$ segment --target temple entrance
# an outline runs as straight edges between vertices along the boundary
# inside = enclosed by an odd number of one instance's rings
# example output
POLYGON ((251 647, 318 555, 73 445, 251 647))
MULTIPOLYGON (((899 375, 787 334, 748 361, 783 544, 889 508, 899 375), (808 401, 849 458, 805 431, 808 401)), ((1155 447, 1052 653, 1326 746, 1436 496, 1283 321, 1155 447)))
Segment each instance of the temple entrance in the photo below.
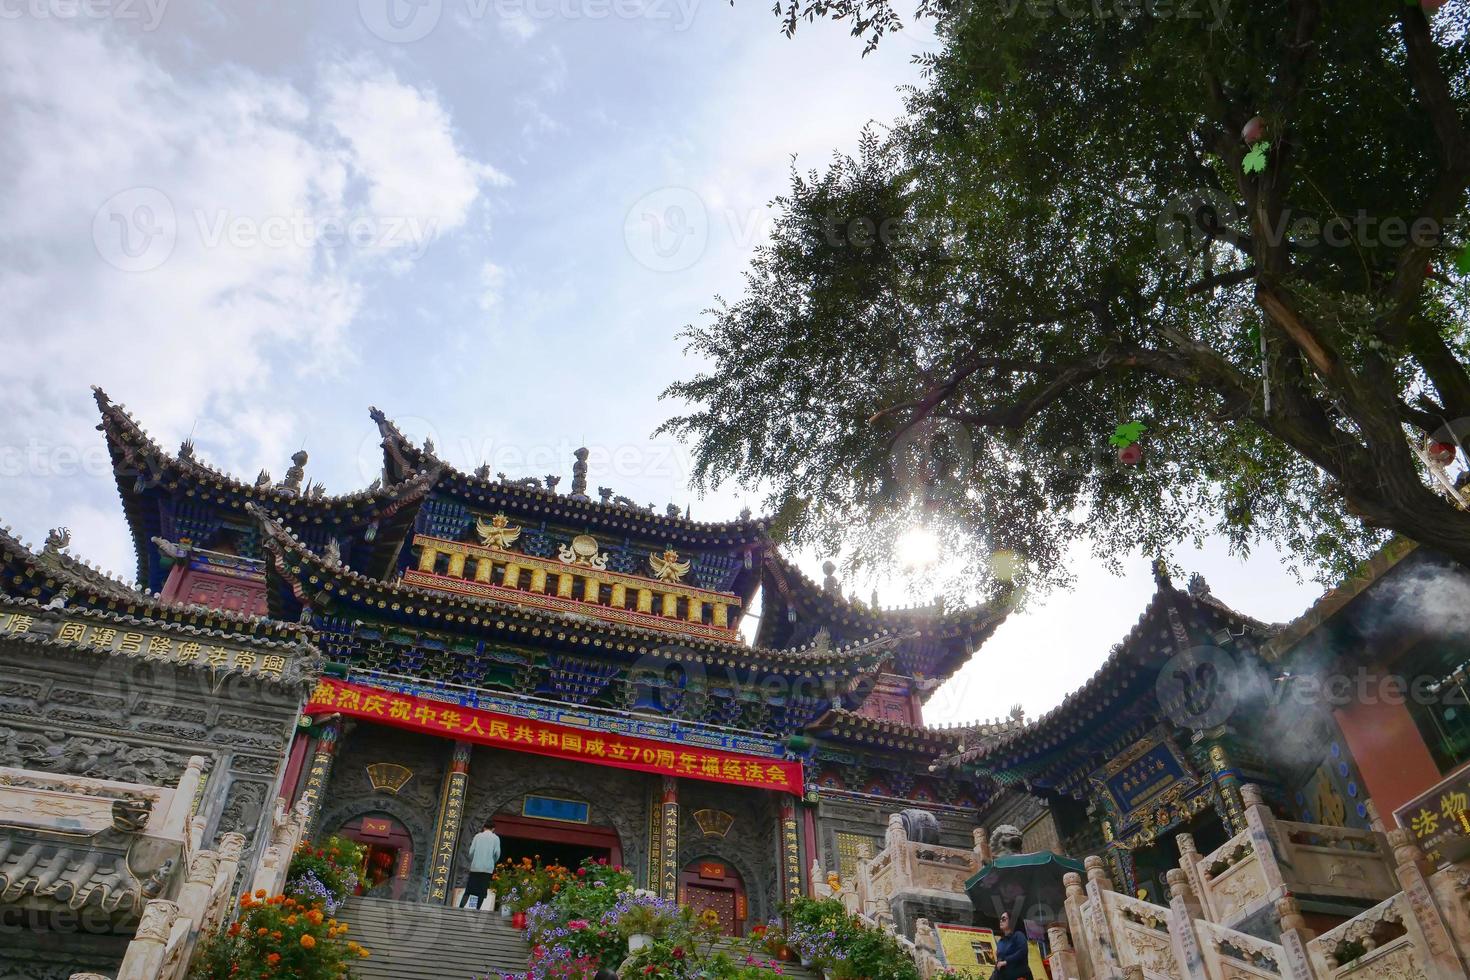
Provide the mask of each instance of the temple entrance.
POLYGON ((1137 897, 1161 905, 1168 905, 1170 892, 1166 878, 1168 870, 1179 867, 1178 834, 1187 832, 1193 836, 1199 854, 1209 854, 1227 841, 1230 837, 1217 813, 1209 810, 1190 821, 1162 834, 1153 844, 1132 852, 1136 883, 1135 892, 1137 897))
POLYGON ((743 935, 743 927, 747 914, 747 898, 743 882, 738 872, 723 862, 712 859, 701 859, 690 864, 681 872, 679 887, 680 904, 693 909, 697 915, 712 910, 718 918, 721 934, 738 937, 743 935))
POLYGON ((412 839, 406 827, 394 818, 385 813, 370 813, 354 819, 343 825, 337 834, 363 846, 367 852, 365 870, 355 894, 367 894, 399 900, 403 897, 413 865, 413 852, 412 839))
POLYGON ((613 865, 622 865, 623 859, 620 838, 615 829, 498 812, 494 818, 497 833, 501 841, 502 860, 540 857, 542 864, 557 863, 574 870, 584 858, 603 859, 613 865))

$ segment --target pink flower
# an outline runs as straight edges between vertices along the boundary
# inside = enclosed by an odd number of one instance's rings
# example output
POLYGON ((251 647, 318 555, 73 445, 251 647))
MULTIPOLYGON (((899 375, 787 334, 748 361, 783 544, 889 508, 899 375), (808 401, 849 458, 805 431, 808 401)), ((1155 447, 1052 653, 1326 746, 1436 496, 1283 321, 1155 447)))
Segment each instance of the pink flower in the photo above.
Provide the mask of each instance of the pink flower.
POLYGON ((589 928, 589 924, 586 920, 580 919, 569 920, 567 924, 567 928, 574 931, 580 931, 589 928))

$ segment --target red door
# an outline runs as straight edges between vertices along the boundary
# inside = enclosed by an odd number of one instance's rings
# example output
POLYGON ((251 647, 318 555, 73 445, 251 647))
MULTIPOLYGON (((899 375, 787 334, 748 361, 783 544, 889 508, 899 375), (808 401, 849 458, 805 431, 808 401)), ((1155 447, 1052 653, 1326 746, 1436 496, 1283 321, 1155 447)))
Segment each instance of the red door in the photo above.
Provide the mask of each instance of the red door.
POLYGON ((747 898, 742 879, 736 871, 723 862, 710 859, 701 859, 687 866, 680 876, 679 896, 681 905, 692 908, 698 915, 710 910, 718 918, 721 934, 738 937, 743 935, 744 922, 747 916, 747 898))
POLYGON ((364 815, 343 825, 338 834, 363 846, 367 852, 366 862, 357 893, 391 897, 395 900, 401 899, 407 885, 413 862, 412 836, 401 823, 387 814, 377 813, 364 815))

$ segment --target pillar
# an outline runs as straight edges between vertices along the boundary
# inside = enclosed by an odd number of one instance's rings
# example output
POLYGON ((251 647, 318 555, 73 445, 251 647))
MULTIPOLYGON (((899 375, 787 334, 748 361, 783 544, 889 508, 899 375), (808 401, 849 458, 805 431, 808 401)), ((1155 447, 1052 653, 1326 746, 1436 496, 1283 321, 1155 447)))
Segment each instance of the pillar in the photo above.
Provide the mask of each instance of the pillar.
POLYGON ((802 863, 796 807, 796 798, 790 794, 783 794, 781 798, 780 816, 781 863, 784 901, 790 902, 802 897, 804 893, 802 878, 802 863))
POLYGON ((1217 729, 1201 737, 1207 748, 1213 778, 1219 790, 1228 820, 1228 832, 1232 836, 1246 830, 1247 826, 1240 789, 1240 781, 1224 742, 1224 729, 1217 729))
POLYGON ((1051 924, 1047 930, 1051 952, 1050 963, 1053 976, 1057 980, 1080 980, 1077 959, 1066 928, 1059 924, 1051 924))
POLYGON ((702 622, 704 603, 694 596, 690 595, 688 601, 686 618, 688 622, 698 624, 702 622))
POLYGON ((455 578, 463 578, 467 554, 462 551, 450 552, 446 574, 450 577, 455 578))
POLYGON ((583 594, 583 600, 590 603, 598 603, 600 599, 600 594, 601 580, 595 576, 587 573, 582 576, 584 585, 583 594))
POLYGON ((167 943, 180 912, 178 905, 173 902, 160 899, 152 899, 144 907, 133 939, 129 944, 118 972, 118 980, 156 980, 162 967, 167 943))
POLYGON ((281 784, 280 795, 286 807, 293 805, 299 797, 300 786, 308 755, 310 739, 302 729, 297 728, 294 733, 286 768, 281 784))
POLYGON ((546 584, 547 573, 545 569, 538 567, 532 567, 531 572, 531 578, 529 591, 537 593, 544 593, 546 584))
POLYGON ((321 735, 318 739, 301 798, 305 819, 306 833, 308 837, 314 836, 316 821, 320 812, 321 799, 329 782, 333 763, 341 730, 341 720, 332 720, 325 724, 321 735))
POLYGON ((488 584, 492 582, 494 566, 493 560, 486 556, 481 556, 477 558, 475 569, 474 581, 483 584, 488 584))
POLYGON ((651 590, 645 589, 637 589, 637 601, 636 612, 652 614, 652 610, 653 594, 651 590))
POLYGON ((656 890, 661 898, 676 902, 679 871, 679 811, 677 778, 665 775, 662 786, 661 809, 659 878, 656 890))
POLYGON ((715 602, 713 606, 712 622, 715 627, 722 628, 728 628, 729 624, 728 614, 729 604, 721 602, 715 602))
POLYGON ((1410 830, 1403 828, 1395 828, 1388 833, 1388 843, 1392 849, 1396 876, 1403 889, 1403 894, 1423 937, 1425 948, 1421 954, 1430 968, 1427 973, 1444 977, 1467 976, 1466 965, 1456 950, 1449 927, 1430 886, 1427 863, 1410 830))
POLYGON ((1187 874, 1180 867, 1167 870, 1166 877, 1170 892, 1168 926, 1177 966, 1181 973, 1180 980, 1206 980, 1208 975, 1195 926, 1195 920, 1201 918, 1199 905, 1189 886, 1187 874))
POLYGON ((563 598, 571 598, 574 578, 570 573, 562 573, 558 575, 557 590, 557 596, 563 598))
POLYGON ((203 771, 207 761, 205 757, 196 755, 190 757, 174 793, 164 822, 158 834, 165 839, 179 840, 185 839, 193 809, 194 800, 203 781, 203 771))
POLYGON ((677 616, 677 596, 672 593, 666 593, 662 596, 661 611, 663 616, 672 618, 677 616))
POLYGON ((428 881, 428 902, 444 904, 448 902, 455 854, 462 826, 468 770, 472 745, 463 741, 455 741, 449 769, 442 786, 434 840, 435 849, 428 881))

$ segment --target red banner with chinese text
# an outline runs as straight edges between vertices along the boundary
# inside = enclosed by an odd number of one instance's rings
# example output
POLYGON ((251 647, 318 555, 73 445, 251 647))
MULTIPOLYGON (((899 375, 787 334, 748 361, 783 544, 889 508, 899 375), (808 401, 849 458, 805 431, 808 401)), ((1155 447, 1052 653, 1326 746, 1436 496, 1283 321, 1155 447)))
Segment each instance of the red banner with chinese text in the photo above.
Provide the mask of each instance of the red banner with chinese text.
POLYGON ((348 716, 490 746, 613 767, 791 793, 800 796, 803 787, 801 762, 771 759, 699 746, 687 746, 515 717, 323 677, 307 705, 308 710, 329 710, 348 716))

